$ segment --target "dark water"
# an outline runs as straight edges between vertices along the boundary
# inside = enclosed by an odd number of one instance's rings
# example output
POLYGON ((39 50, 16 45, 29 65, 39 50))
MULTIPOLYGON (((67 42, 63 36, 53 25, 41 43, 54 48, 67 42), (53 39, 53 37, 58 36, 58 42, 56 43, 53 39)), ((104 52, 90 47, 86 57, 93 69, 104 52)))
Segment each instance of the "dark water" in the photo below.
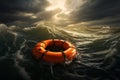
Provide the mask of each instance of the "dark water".
POLYGON ((30 27, 24 27, 24 28, 17 26, 9 26, 9 27, 3 24, 0 24, 0 80, 120 80, 120 32, 120 28, 114 27, 103 26, 99 27, 95 26, 96 27, 81 27, 77 26, 61 27, 57 27, 53 25, 47 24, 40 24, 36 26, 30 27), (78 57, 69 64, 55 64, 42 62, 38 62, 33 59, 31 50, 39 40, 40 41, 47 39, 51 39, 49 38, 56 38, 68 40, 73 43, 77 47, 78 53, 78 57))

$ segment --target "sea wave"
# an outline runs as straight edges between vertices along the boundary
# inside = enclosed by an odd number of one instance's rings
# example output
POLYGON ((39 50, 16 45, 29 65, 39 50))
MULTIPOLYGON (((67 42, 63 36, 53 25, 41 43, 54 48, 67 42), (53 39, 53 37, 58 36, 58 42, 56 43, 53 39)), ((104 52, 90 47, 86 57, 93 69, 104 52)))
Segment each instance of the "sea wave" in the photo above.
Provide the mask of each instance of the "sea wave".
POLYGON ((0 72, 0 79, 3 80, 10 80, 8 79, 17 80, 49 80, 78 80, 119 80, 120 67, 119 65, 120 53, 119 55, 120 49, 120 35, 119 28, 115 29, 117 28, 107 26, 83 27, 85 26, 79 27, 81 26, 74 26, 60 27, 50 24, 43 23, 38 25, 30 27, 10 26, 8 26, 4 24, 0 24, 0 72), (57 39, 55 38, 67 40, 71 42, 76 46, 78 51, 78 55, 76 59, 74 60, 69 64, 51 64, 53 63, 48 64, 41 62, 37 62, 33 59, 32 54, 32 49, 38 41, 41 41, 47 39, 51 39, 49 38, 55 39, 57 39))

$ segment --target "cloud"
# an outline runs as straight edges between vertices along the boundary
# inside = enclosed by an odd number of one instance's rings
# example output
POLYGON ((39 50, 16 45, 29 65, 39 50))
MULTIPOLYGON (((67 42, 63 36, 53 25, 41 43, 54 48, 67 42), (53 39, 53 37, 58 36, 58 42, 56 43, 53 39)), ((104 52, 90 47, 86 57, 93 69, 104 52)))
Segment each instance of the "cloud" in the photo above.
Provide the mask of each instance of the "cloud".
MULTIPOLYGON (((66 0, 66 6, 65 4, 66 10, 66 11, 71 12, 67 15, 68 14, 64 14, 64 12, 58 15, 58 18, 62 18, 58 21, 60 23, 58 24, 67 25, 77 23, 79 23, 89 25, 107 25, 116 26, 120 26, 120 0, 66 0)), ((36 22, 43 21, 53 21, 54 16, 62 11, 59 10, 61 9, 50 10, 52 11, 48 11, 44 10, 51 4, 47 1, 49 0, 11 0, 13 1, 7 0, 2 0, 0 3, 0 23, 3 23, 9 25, 19 25, 23 26, 27 25, 31 25, 36 22)))
POLYGON ((86 0, 86 2, 75 11, 72 12, 70 18, 71 20, 72 18, 75 23, 85 22, 88 22, 89 24, 96 25, 114 25, 118 26, 120 25, 119 21, 120 23, 120 0, 86 0))
POLYGON ((0 3, 0 21, 1 23, 10 24, 14 24, 12 23, 19 24, 23 24, 21 25, 29 24, 35 22, 39 20, 41 20, 41 18, 36 16, 36 14, 44 11, 44 9, 50 4, 45 0, 11 0, 13 1, 7 0, 2 0, 0 3))

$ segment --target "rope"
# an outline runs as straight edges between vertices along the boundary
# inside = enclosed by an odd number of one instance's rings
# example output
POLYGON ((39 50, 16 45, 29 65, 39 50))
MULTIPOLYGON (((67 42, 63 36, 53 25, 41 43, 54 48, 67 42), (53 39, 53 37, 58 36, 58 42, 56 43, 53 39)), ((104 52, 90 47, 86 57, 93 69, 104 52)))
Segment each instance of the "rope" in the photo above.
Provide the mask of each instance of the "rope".
POLYGON ((65 47, 63 46, 66 41, 65 39, 62 43, 62 47, 65 47))
POLYGON ((47 49, 45 52, 44 51, 40 58, 41 61, 42 59, 48 51, 47 49))
POLYGON ((67 58, 65 53, 63 52, 65 51, 61 51, 62 55, 64 58, 64 62, 65 62, 67 58))
POLYGON ((55 44, 55 40, 53 39, 52 38, 53 45, 56 46, 55 44))

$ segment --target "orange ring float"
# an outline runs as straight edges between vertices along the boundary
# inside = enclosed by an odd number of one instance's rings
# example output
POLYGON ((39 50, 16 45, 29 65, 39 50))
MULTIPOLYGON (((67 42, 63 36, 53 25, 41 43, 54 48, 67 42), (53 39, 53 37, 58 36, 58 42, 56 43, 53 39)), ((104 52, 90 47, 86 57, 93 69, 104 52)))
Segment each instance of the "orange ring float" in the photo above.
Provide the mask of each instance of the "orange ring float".
POLYGON ((41 59, 48 62, 55 63, 62 63, 66 61, 67 59, 67 61, 71 61, 76 57, 77 51, 74 45, 67 41, 58 39, 47 39, 49 40, 45 40, 37 43, 35 47, 33 49, 33 55, 35 59, 40 60, 41 59))

